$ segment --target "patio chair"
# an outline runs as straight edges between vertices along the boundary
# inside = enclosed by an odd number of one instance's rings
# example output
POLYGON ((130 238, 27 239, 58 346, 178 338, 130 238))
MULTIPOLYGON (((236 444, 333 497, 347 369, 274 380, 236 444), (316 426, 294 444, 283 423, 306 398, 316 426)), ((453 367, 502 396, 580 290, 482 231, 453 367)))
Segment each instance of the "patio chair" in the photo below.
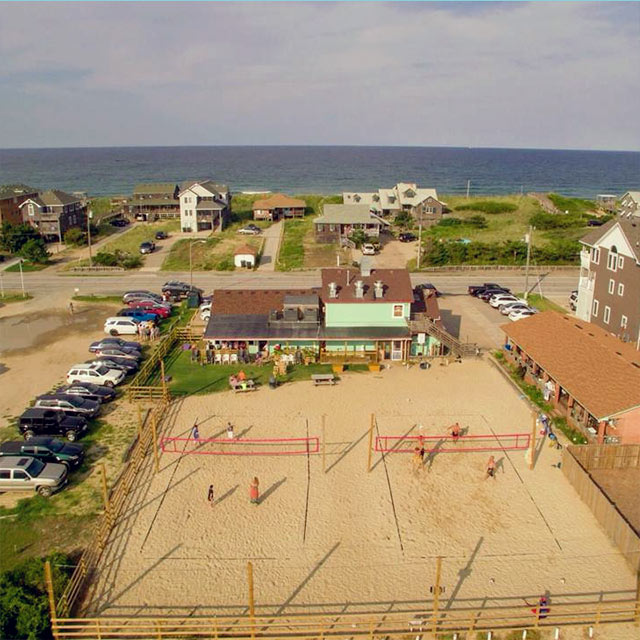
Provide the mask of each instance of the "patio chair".
POLYGON ((234 353, 230 354, 230 363, 233 364, 237 364, 238 360, 238 357, 237 353, 234 353))
POLYGON ((214 357, 214 363, 217 364, 221 364, 222 362, 222 354, 218 353, 216 353, 214 357))
POLYGON ((230 362, 230 354, 226 353, 222 355, 222 364, 229 364, 230 362))

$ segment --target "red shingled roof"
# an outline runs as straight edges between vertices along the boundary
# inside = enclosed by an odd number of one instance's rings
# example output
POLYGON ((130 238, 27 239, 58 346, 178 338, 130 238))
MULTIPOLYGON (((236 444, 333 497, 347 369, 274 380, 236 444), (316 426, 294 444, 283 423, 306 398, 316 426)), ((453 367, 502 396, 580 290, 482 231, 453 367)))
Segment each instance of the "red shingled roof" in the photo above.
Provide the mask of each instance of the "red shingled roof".
POLYGON ((321 297, 324 303, 364 303, 413 302, 413 295, 409 272, 405 269, 372 269, 370 276, 362 276, 358 269, 329 268, 321 270, 322 280, 322 286, 321 297), (374 298, 374 284, 377 280, 382 282, 384 295, 380 298, 374 298), (357 298, 355 294, 355 283, 358 279, 364 283, 364 294, 362 298, 357 298), (337 298, 330 298, 329 293, 329 285, 332 281, 338 285, 338 293, 337 298))
POLYGON ((285 296, 310 295, 318 293, 310 289, 280 290, 233 290, 223 289, 213 291, 212 315, 267 315, 270 311, 282 309, 285 296))
POLYGON ((607 418, 640 405, 640 352, 631 344, 622 342, 615 336, 592 324, 552 311, 547 311, 501 327, 507 336, 540 366, 597 419, 607 418))

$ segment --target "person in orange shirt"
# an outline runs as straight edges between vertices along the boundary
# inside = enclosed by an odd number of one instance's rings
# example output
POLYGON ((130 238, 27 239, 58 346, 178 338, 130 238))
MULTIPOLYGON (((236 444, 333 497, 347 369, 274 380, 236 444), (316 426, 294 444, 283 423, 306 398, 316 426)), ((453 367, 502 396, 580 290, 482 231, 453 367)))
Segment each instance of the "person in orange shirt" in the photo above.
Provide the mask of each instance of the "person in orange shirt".
POLYGON ((259 504, 259 481, 257 477, 254 477, 250 485, 249 490, 250 503, 257 505, 259 504))

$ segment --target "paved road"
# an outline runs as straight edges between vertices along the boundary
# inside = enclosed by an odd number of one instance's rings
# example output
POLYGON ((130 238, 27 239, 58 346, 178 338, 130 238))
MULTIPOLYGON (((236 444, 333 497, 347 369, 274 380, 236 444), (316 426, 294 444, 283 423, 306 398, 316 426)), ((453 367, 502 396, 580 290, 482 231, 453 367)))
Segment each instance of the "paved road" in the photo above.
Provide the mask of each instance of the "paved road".
POLYGON ((265 230, 263 234, 264 241, 264 245, 258 271, 263 272, 273 272, 275 269, 275 265, 278 254, 282 229, 285 222, 281 220, 272 225, 265 230))
MULTIPOLYGON (((120 293, 127 289, 144 288, 159 290, 166 280, 177 279, 188 281, 190 274, 163 272, 158 273, 140 272, 122 274, 93 276, 81 275, 60 275, 46 271, 24 273, 25 288, 35 296, 71 296, 77 287, 81 294, 98 293, 120 293)), ((282 288, 302 288, 320 285, 320 270, 285 273, 279 272, 193 273, 193 283, 207 291, 217 288, 248 288, 259 289, 282 288)), ((443 272, 411 275, 413 284, 430 281, 445 293, 466 293, 467 284, 494 280, 516 292, 524 289, 524 275, 518 272, 488 271, 484 272, 443 272)), ((571 291, 577 287, 578 269, 550 273, 541 279, 541 288, 544 295, 564 305, 571 291)), ((20 273, 3 273, 2 278, 5 289, 20 289, 20 273)), ((530 276, 529 287, 535 286, 536 279, 530 276)))

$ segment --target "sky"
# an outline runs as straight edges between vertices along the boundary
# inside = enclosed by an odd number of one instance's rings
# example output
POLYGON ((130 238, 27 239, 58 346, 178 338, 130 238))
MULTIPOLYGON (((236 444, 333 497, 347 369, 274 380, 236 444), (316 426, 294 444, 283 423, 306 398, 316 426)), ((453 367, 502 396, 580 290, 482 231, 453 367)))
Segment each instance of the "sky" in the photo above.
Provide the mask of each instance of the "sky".
POLYGON ((171 3, 62 3, 0 2, 0 147, 45 147, 167 145, 402 145, 640 150, 640 3, 556 2, 508 3, 332 3, 171 3))

